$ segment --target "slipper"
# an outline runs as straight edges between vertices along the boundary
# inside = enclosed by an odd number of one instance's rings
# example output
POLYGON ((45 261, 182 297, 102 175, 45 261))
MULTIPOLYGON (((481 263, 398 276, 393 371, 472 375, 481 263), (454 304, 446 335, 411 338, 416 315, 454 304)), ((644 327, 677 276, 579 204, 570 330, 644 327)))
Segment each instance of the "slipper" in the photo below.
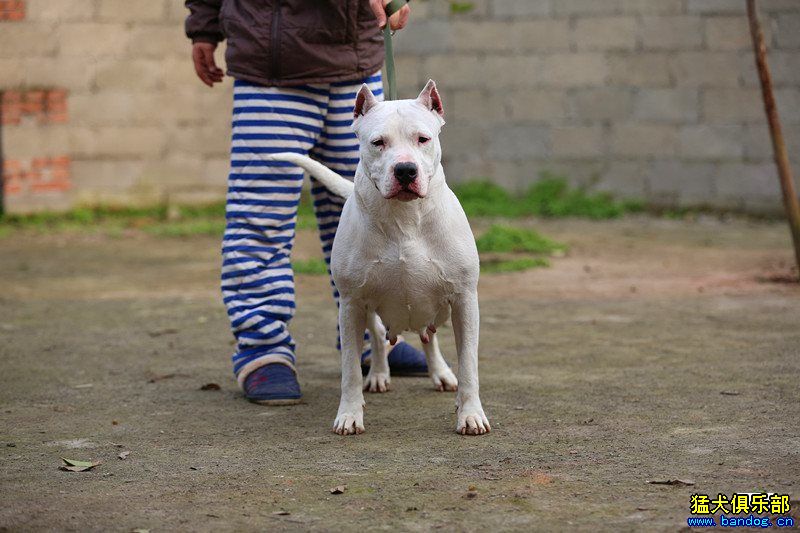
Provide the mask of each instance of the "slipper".
POLYGON ((271 363, 258 368, 253 371, 245 378, 244 387, 246 398, 251 402, 263 405, 292 405, 300 403, 302 396, 295 372, 289 366, 279 363, 271 363))
MULTIPOLYGON (((389 349, 388 360, 391 376, 419 377, 424 377, 428 376, 428 367, 424 352, 420 351, 404 341, 400 341, 394 346, 389 349)), ((362 375, 367 375, 370 367, 370 355, 362 358, 361 368, 362 370, 362 375)))

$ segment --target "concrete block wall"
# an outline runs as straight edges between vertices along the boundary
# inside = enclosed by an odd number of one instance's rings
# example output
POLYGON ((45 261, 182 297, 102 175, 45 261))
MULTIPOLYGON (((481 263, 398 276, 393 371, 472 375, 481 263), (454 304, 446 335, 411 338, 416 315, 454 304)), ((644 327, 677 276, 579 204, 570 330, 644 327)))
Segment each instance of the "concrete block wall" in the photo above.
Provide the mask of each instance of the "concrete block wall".
MULTIPOLYGON (((759 211, 779 211, 779 193, 750 45, 743 0, 474 0, 467 2, 415 0, 410 25, 396 36, 400 96, 413 97, 431 76, 442 89, 448 123, 444 130, 445 162, 451 182, 488 178, 511 188, 524 189, 545 170, 563 174, 576 184, 665 205, 702 205, 759 211)), ((231 80, 210 90, 196 79, 182 25, 186 12, 182 0, 0 0, 0 80, 6 209, 13 212, 63 208, 82 203, 205 202, 224 198, 230 128, 231 80)), ((760 0, 762 15, 785 133, 798 175, 800 164, 800 0, 760 0)))
MULTIPOLYGON (((396 37, 401 96, 411 97, 429 77, 436 79, 442 89, 448 122, 444 131, 445 163, 450 181, 487 177, 515 189, 524 189, 545 170, 565 175, 575 184, 668 206, 708 206, 773 213, 781 209, 779 189, 752 52, 744 0, 478 0, 460 3, 457 15, 443 2, 412 2, 413 23, 396 37)), ((796 175, 800 176, 800 2, 793 0, 763 0, 759 1, 780 112, 796 175)))

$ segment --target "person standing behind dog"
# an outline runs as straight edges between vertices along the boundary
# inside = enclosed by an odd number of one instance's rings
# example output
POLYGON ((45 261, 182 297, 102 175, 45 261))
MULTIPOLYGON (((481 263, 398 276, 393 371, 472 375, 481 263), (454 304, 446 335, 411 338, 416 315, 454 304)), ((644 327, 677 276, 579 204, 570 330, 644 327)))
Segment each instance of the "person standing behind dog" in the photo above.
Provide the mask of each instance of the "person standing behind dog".
MULTIPOLYGON (((290 259, 303 174, 300 168, 286 163, 262 161, 261 153, 293 152, 312 156, 345 177, 354 178, 359 157, 357 140, 351 129, 356 93, 365 82, 376 96, 382 97, 380 69, 384 59, 381 29, 387 22, 384 9, 389 0, 185 0, 190 13, 185 24, 187 36, 192 40, 192 57, 198 78, 210 88, 224 77, 213 56, 218 43, 227 39, 227 74, 235 79, 231 160, 226 207, 227 224, 222 246, 222 293, 238 348, 232 358, 235 374, 248 399, 259 404, 299 404, 301 393, 295 370, 295 345, 287 327, 295 311, 294 280, 290 259)), ((326 262, 330 262, 330 253, 344 200, 334 195, 312 178, 311 193, 326 262)), ((423 352, 400 342, 388 354, 392 375, 428 373, 423 352)), ((405 27, 410 13, 406 5, 388 21, 393 31, 405 27)), ((370 361, 367 347, 362 365, 370 361)))

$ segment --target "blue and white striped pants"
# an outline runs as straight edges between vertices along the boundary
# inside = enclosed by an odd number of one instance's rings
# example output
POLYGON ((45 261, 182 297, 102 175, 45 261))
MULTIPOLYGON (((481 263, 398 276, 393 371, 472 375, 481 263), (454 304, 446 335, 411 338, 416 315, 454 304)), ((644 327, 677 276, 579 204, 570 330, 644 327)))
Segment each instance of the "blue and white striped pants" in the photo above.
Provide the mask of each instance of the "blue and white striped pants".
MULTIPOLYGON (((227 224, 222 247, 222 294, 237 342, 237 350, 233 357, 234 371, 241 385, 249 372, 273 361, 295 366, 295 346, 287 327, 295 311, 294 279, 290 261, 303 176, 302 170, 287 162, 263 161, 261 154, 288 152, 310 155, 345 177, 353 179, 358 161, 358 142, 351 128, 355 98, 361 84, 366 82, 377 97, 382 97, 382 85, 380 72, 364 80, 292 87, 265 87, 237 79, 234 86, 233 131, 226 214, 227 224)), ((312 178, 311 193, 326 263, 330 261, 331 248, 344 202, 312 178)), ((334 298, 339 299, 334 287, 334 298)))

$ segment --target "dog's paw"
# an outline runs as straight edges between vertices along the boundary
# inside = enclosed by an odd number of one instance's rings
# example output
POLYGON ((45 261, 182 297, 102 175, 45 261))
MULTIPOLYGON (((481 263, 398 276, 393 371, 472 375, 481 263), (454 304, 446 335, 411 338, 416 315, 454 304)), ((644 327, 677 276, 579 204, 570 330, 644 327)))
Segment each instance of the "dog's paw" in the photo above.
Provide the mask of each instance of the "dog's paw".
POLYGON ((356 409, 349 409, 343 410, 341 407, 333 425, 333 432, 342 435, 349 435, 360 434, 365 431, 363 420, 363 408, 359 407, 356 409))
POLYGON ((372 372, 371 369, 364 381, 363 390, 370 392, 374 392, 381 393, 386 392, 391 389, 389 386, 391 381, 389 373, 372 372))
POLYGON ((456 377, 450 368, 444 366, 444 368, 436 371, 432 371, 430 375, 436 389, 436 390, 441 392, 448 391, 452 392, 458 390, 458 382, 456 377))
POLYGON ((462 435, 481 435, 490 432, 491 428, 488 420, 479 402, 477 405, 473 404, 466 404, 459 408, 457 412, 457 423, 456 432, 462 435))

